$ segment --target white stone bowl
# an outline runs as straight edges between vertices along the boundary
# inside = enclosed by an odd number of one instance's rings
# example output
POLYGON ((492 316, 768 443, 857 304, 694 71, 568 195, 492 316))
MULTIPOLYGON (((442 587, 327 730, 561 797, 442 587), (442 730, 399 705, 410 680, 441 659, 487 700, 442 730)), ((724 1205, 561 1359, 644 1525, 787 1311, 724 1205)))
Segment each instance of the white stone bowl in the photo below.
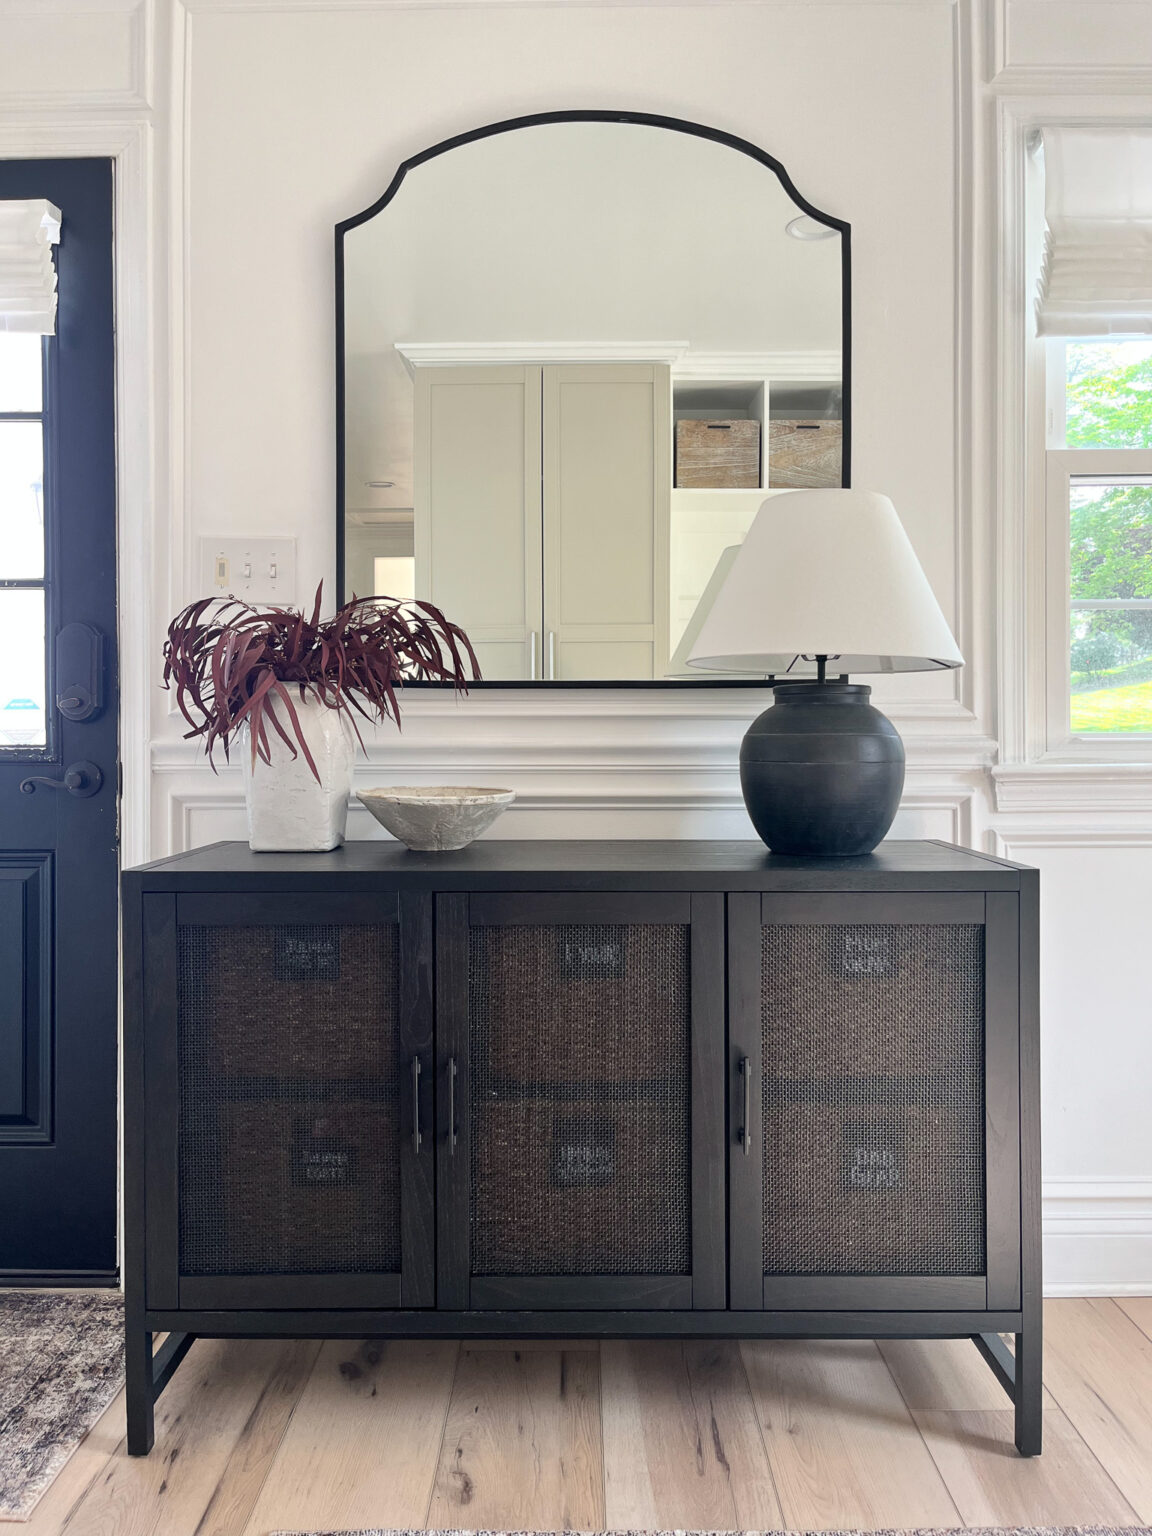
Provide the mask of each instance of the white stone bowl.
POLYGON ((413 851, 453 851, 465 847, 483 833, 516 798, 513 790, 468 786, 441 786, 401 786, 357 791, 357 798, 392 835, 413 851))

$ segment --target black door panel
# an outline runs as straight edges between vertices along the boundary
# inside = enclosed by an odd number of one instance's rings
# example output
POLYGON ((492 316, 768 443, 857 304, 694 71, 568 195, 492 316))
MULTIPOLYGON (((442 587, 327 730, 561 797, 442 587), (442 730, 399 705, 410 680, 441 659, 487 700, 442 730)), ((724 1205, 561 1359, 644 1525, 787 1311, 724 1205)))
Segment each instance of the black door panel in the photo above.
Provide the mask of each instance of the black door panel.
POLYGON ((116 1278, 117 804, 116 575, 113 306, 113 165, 109 160, 0 161, 0 201, 46 199, 60 210, 57 332, 53 338, 0 335, 12 380, 17 349, 25 363, 40 353, 40 389, 12 388, 0 409, 0 479, 13 503, 0 511, 0 631, 7 666, 0 674, 0 1283, 116 1278), (78 782, 64 783, 70 765, 89 764, 78 782), (57 708, 57 680, 68 688, 57 708), (65 636, 57 668, 56 641, 65 636))

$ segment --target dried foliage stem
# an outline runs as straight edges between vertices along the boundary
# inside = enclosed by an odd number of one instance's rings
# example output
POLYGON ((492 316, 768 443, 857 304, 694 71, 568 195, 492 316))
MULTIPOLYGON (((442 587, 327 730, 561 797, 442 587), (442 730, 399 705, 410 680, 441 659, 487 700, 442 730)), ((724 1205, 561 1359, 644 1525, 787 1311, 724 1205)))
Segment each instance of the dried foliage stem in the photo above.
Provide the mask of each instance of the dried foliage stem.
POLYGON ((391 719, 401 725, 397 692, 407 678, 449 682, 466 693, 468 680, 481 676, 475 653, 465 633, 430 603, 379 598, 353 599, 330 618, 321 620, 322 583, 310 618, 295 608, 258 608, 235 599, 206 598, 188 605, 170 624, 164 650, 163 686, 174 691, 178 710, 191 728, 185 738, 202 738, 213 769, 216 747, 228 758, 232 744, 245 725, 249 732, 253 766, 258 758, 270 764, 274 735, 295 755, 298 745, 315 777, 320 780, 294 702, 310 697, 345 716, 364 748, 356 714, 368 720, 391 719))

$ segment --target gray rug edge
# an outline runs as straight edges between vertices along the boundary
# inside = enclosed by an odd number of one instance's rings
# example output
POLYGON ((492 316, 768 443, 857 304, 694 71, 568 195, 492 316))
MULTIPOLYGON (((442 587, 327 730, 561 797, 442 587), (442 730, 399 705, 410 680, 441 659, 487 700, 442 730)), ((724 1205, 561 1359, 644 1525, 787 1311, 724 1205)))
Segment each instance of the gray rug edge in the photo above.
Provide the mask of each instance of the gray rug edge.
POLYGON ((833 1531, 808 1532, 774 1528, 739 1532, 674 1528, 641 1530, 620 1528, 594 1532, 557 1531, 541 1533, 489 1530, 390 1528, 384 1527, 318 1530, 277 1530, 269 1532, 267 1536, 1152 1536, 1152 1527, 1081 1526, 1011 1527, 946 1527, 890 1528, 866 1531, 845 1528, 833 1531))
MULTIPOLYGON (((99 1380, 88 1379, 82 1403, 71 1404, 78 1412, 62 1436, 45 1448, 41 1439, 39 1456, 33 1449, 19 1443, 19 1431, 25 1416, 18 1408, 14 1415, 6 1402, 0 1401, 0 1522, 17 1526, 31 1521, 37 1507, 124 1386, 124 1368, 122 1351, 110 1373, 99 1380), (14 1452, 27 1455, 32 1449, 33 1466, 19 1467, 9 1486, 6 1458, 14 1452)), ((60 1307, 64 1320, 62 1331, 73 1331, 82 1320, 76 1313, 89 1309, 108 1312, 113 1334, 119 1343, 123 1328, 123 1297, 118 1288, 45 1288, 7 1287, 0 1289, 0 1319, 6 1322, 4 1302, 18 1309, 23 1301, 33 1311, 45 1311, 54 1305, 60 1307)), ((74 1339, 61 1338, 60 1347, 70 1363, 75 1361, 74 1339)), ((0 1330, 0 1341, 8 1336, 6 1330, 0 1330)))
POLYGON ((113 1388, 104 1402, 100 1402, 101 1392, 94 1392, 89 1400, 92 1407, 92 1418, 78 1438, 65 1442, 58 1442, 41 1465, 37 1474, 27 1481, 20 1504, 0 1502, 0 1523, 16 1525, 29 1523, 40 1502, 50 1490, 124 1385, 122 1378, 113 1388))

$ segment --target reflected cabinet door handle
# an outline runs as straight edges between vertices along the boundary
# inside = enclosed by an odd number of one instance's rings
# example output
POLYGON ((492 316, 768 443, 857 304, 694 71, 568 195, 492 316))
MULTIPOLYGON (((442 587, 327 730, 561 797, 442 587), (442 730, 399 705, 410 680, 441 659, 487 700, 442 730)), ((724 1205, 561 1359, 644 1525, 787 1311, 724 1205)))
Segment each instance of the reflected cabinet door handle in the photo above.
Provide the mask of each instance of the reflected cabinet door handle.
POLYGON ((549 630, 548 637, 548 680, 555 680, 555 633, 549 630))
POLYGON ((536 680, 537 674, 537 658, 538 636, 537 632, 533 631, 530 635, 529 640, 529 672, 530 680, 536 680))

